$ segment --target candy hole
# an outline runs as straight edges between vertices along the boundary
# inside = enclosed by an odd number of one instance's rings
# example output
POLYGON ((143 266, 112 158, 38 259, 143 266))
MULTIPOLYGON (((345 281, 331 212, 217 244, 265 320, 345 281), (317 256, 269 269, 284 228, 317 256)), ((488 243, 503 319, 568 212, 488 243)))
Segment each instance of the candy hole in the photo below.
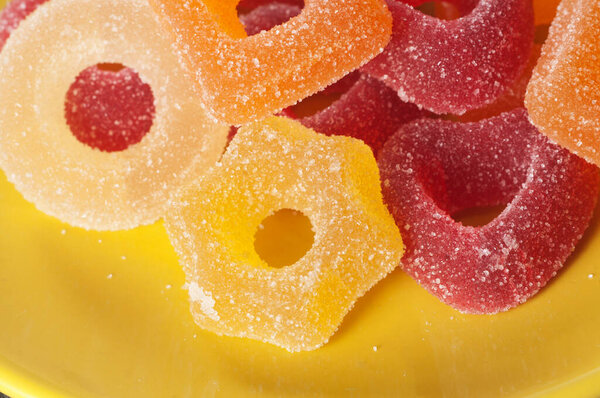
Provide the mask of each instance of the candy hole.
POLYGON ((455 221, 459 222, 465 226, 480 227, 488 224, 495 219, 505 210, 507 205, 497 205, 499 206, 479 207, 475 207, 461 210, 451 215, 455 221))
POLYGON ((314 242, 314 233, 310 219, 301 212, 290 209, 282 209, 265 218, 259 226, 255 234, 255 249, 260 258, 273 268, 281 268, 292 265, 302 258, 311 248, 314 242))
POLYGON ((538 44, 543 44, 546 40, 548 36, 549 32, 550 25, 549 24, 545 24, 543 25, 539 25, 535 27, 534 43, 538 44))
POLYGON ((458 19, 462 16, 460 10, 453 4, 449 2, 443 1, 430 1, 422 4, 415 8, 427 15, 437 18, 441 20, 453 20, 458 19))
POLYGON ((292 111, 298 118, 302 118, 311 116, 327 108, 339 99, 344 94, 340 93, 336 93, 328 94, 318 93, 313 95, 306 98, 297 104, 292 107, 292 111))
POLYGON ((282 0, 278 1, 264 0, 242 0, 237 7, 238 16, 248 36, 252 36, 265 30, 269 30, 288 21, 290 19, 300 14, 304 6, 303 0, 282 0))
POLYGON ((125 67, 124 65, 120 63, 99 63, 98 65, 97 63, 97 68, 102 71, 106 71, 113 72, 117 73, 126 68, 125 67))
POLYGON ((326 88, 322 91, 306 98, 291 107, 291 110, 295 117, 300 118, 309 117, 327 108, 342 97, 356 83, 360 76, 359 72, 353 72, 342 79, 326 88))
POLYGON ((122 151, 140 142, 151 129, 154 119, 155 112, 154 97, 151 87, 142 80, 137 72, 118 63, 101 63, 85 69, 76 77, 66 94, 64 104, 66 121, 76 139, 86 145, 104 152, 117 152, 122 151))

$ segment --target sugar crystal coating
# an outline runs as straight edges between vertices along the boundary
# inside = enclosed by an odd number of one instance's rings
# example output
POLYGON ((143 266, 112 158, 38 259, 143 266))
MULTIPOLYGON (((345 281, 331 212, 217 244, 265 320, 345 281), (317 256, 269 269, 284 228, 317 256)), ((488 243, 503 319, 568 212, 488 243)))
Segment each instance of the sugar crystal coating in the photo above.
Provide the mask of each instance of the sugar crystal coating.
POLYGON ((527 91, 525 103, 533 123, 553 141, 595 164, 600 166, 600 92, 597 88, 600 84, 600 64, 598 63, 600 26, 600 3, 596 1, 563 0, 558 9, 557 15, 552 24, 538 64, 535 69, 527 91))
MULTIPOLYGON (((393 90, 377 80, 366 76, 361 76, 361 72, 355 71, 318 93, 326 95, 341 94, 339 99, 326 108, 310 116, 300 118, 299 121, 304 125, 326 135, 342 135, 361 139, 377 153, 387 138, 397 131, 401 125, 412 120, 425 116, 425 112, 421 111, 414 105, 403 102, 393 90)), ((293 5, 274 2, 258 7, 239 18, 250 36, 263 30, 267 30, 288 20, 301 12, 301 8, 293 5)), ((292 109, 288 108, 286 112, 288 116, 294 117, 292 109)))
MULTIPOLYGON (((527 62, 533 40, 534 27, 531 0, 459 0, 453 1, 463 16, 456 20, 442 20, 426 15, 408 4, 395 0, 386 0, 394 19, 392 40, 382 53, 362 69, 372 76, 380 79, 399 93, 402 99, 439 114, 446 113, 461 114, 469 110, 479 108, 492 102, 506 90, 520 75, 527 62)), ((412 1, 412 5, 418 5, 426 1, 412 1)))
POLYGON ((463 312, 474 313, 494 313, 507 310, 524 302, 540 290, 560 269, 588 226, 598 196, 599 182, 598 170, 592 165, 551 143, 528 122, 526 111, 521 108, 481 122, 463 124, 440 120, 424 119, 406 125, 386 143, 379 158, 384 198, 400 229, 406 246, 406 253, 402 260, 403 269, 440 300, 463 312), (452 214, 467 208, 506 204, 507 208, 496 219, 482 227, 465 226, 451 218, 452 214))
POLYGON ((180 257, 190 290, 191 306, 196 323, 205 329, 224 335, 252 338, 278 345, 290 351, 313 350, 326 343, 357 299, 398 265, 403 251, 402 241, 398 230, 382 202, 377 165, 369 147, 354 139, 346 137, 328 137, 318 134, 287 118, 276 117, 242 127, 220 162, 197 182, 184 190, 166 217, 166 226, 171 240, 180 257), (310 219, 315 234, 313 247, 293 265, 279 269, 271 268, 259 257, 254 248, 255 232, 263 220, 280 209, 293 209, 301 212, 310 219))
POLYGON ((257 7, 246 14, 241 16, 240 20, 248 36, 251 36, 270 29, 287 21, 301 13, 302 8, 292 5, 282 3, 274 2, 257 7))
POLYGON ((237 7, 239 11, 240 10, 247 12, 251 11, 261 6, 262 6, 274 3, 290 5, 295 6, 301 9, 304 7, 304 0, 240 0, 237 7))
POLYGON ((313 115, 300 119, 302 124, 326 135, 342 135, 360 139, 372 148, 375 154, 379 151, 387 139, 399 129, 405 123, 425 116, 426 112, 420 110, 416 105, 407 103, 401 100, 395 92, 376 79, 363 75, 339 99, 323 110, 313 115))
POLYGON ((517 108, 523 108, 526 91, 534 69, 537 64, 541 51, 541 44, 534 44, 529 60, 525 69, 517 80, 499 97, 492 103, 480 108, 469 111, 462 115, 453 117, 453 120, 463 122, 474 122, 490 118, 513 110, 517 108))
MULTIPOLYGON (((67 94, 65 118, 75 136, 82 142, 99 149, 107 151, 115 151, 122 150, 139 141, 150 129, 154 112, 153 98, 150 87, 145 85, 133 70, 124 67, 119 73, 111 73, 93 66, 83 71, 77 78, 67 94)), ((0 12, 0 51, 14 29, 41 4, 49 0, 13 0, 0 12)))
POLYGON ((49 0, 12 0, 2 10, 0 14, 0 50, 3 48, 12 31, 16 29, 23 20, 36 9, 39 5, 44 3, 49 0))
MULTIPOLYGON (((108 70, 104 67, 95 65, 86 69, 80 73, 68 90, 65 101, 65 119, 75 137, 81 142, 99 150, 109 152, 122 151, 135 144, 139 143, 150 130, 152 125, 155 112, 154 99, 150 86, 144 83, 136 72, 129 68, 122 68, 118 70, 108 70)), ((118 64, 112 68, 121 68, 118 64)))
POLYGON ((165 26, 173 33, 190 70, 196 73, 197 82, 202 91, 204 100, 214 116, 221 121, 236 125, 264 118, 275 113, 324 88, 365 63, 381 52, 390 39, 392 23, 391 16, 382 0, 314 0, 308 1, 301 14, 287 22, 268 31, 247 37, 234 9, 238 0, 183 0, 179 1, 151 0, 152 5, 165 22, 165 26))
POLYGON ((73 225, 90 229, 107 230, 125 229, 153 222, 163 214, 173 193, 218 159, 225 144, 228 128, 214 123, 205 114, 189 76, 185 72, 147 2, 143 0, 120 1, 116 0, 53 0, 42 5, 13 32, 0 55, 0 165, 9 179, 25 197, 43 211, 73 225), (107 62, 124 64, 135 70, 154 92, 156 113, 150 132, 138 143, 123 151, 110 153, 102 152, 80 142, 72 134, 64 116, 65 96, 78 74, 89 66, 107 62))

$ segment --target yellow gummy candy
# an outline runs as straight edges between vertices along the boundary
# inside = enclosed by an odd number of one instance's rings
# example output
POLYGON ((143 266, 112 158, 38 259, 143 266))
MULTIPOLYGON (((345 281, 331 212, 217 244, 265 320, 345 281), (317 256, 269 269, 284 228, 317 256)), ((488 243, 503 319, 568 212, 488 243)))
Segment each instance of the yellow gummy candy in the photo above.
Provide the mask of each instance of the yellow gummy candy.
POLYGON ((192 312, 198 325, 217 334, 252 338, 280 346, 290 351, 313 350, 327 342, 355 301, 399 264, 403 251, 400 233, 382 201, 378 168, 369 147, 357 140, 345 137, 326 137, 286 118, 270 118, 263 122, 249 125, 240 130, 221 161, 199 181, 183 191, 166 218, 169 235, 178 253, 187 276, 192 312), (272 268, 260 258, 254 247, 255 234, 264 219, 281 209, 295 209, 310 218, 314 232, 314 244, 299 261, 285 268, 272 268))

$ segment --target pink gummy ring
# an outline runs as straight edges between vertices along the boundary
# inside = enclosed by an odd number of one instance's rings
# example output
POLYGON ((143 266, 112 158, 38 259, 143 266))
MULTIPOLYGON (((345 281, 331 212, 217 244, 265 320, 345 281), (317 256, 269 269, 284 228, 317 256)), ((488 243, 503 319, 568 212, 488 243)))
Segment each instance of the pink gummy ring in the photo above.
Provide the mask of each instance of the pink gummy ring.
POLYGON ((406 125, 385 144, 379 158, 384 198, 402 233, 406 248, 402 263, 403 269, 440 300, 463 312, 472 313, 494 313, 507 310, 524 302, 540 290, 560 269, 588 226, 598 197, 599 179, 597 168, 550 142, 529 123, 526 111, 521 108, 480 122, 463 124, 440 120, 424 119, 406 125), (508 207, 496 218, 483 227, 466 226, 452 219, 451 215, 461 210, 473 207, 501 205, 506 203, 508 207))
POLYGON ((383 52, 362 69, 370 75, 380 79, 396 91, 402 99, 439 114, 448 113, 461 114, 469 110, 479 108, 494 101, 518 78, 527 63, 533 41, 534 31, 534 20, 531 0, 451 0, 463 16, 455 20, 442 20, 425 14, 412 7, 422 4, 426 0, 386 0, 393 17, 393 32, 391 41, 383 52))

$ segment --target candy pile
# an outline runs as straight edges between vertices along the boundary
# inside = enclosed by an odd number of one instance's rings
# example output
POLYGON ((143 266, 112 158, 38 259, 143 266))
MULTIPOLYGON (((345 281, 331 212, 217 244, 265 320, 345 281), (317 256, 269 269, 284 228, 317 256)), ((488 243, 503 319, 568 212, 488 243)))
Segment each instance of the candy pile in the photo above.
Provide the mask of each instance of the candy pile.
POLYGON ((72 225, 95 230, 124 230, 163 219, 186 276, 193 317, 198 325, 217 334, 262 340, 293 351, 313 350, 327 342, 359 297, 399 266, 441 301, 465 313, 493 314, 522 304, 548 283, 562 267, 589 225, 600 189, 600 166, 600 131, 596 34, 600 32, 600 3, 564 0, 543 44, 555 3, 541 0, 454 0, 433 5, 421 0, 274 0, 13 0, 0 16, 0 166, 18 190, 42 211, 72 225), (286 208, 307 216, 313 231, 313 244, 294 264, 278 268, 263 259, 256 247, 257 234, 266 219, 286 208), (486 226, 468 226, 453 218, 465 209, 500 205, 507 207, 486 226))

